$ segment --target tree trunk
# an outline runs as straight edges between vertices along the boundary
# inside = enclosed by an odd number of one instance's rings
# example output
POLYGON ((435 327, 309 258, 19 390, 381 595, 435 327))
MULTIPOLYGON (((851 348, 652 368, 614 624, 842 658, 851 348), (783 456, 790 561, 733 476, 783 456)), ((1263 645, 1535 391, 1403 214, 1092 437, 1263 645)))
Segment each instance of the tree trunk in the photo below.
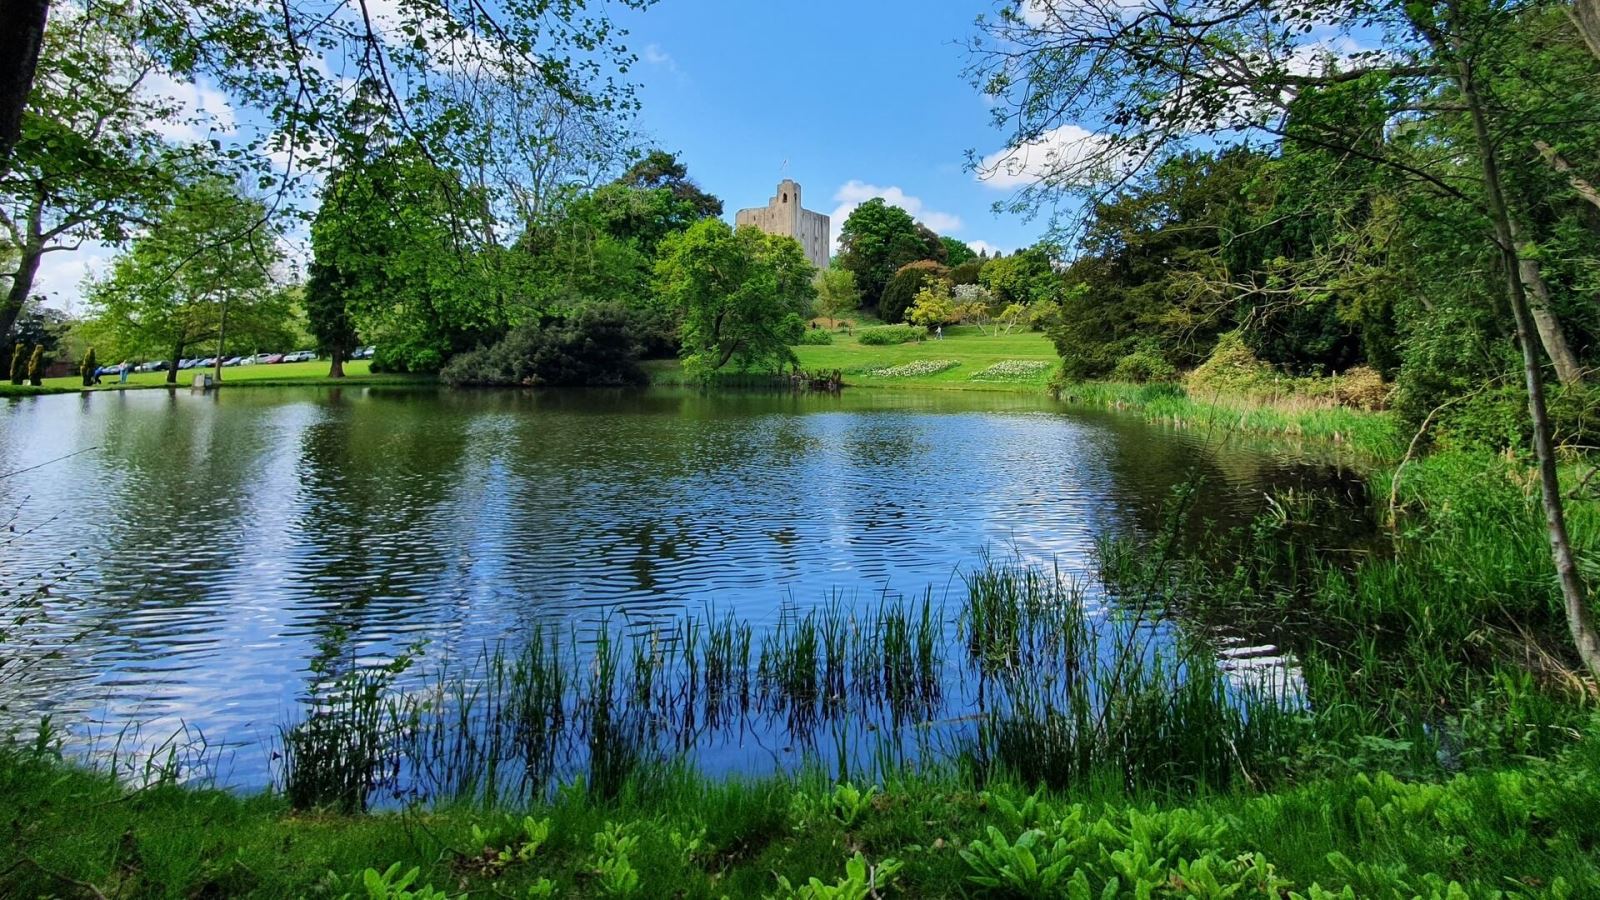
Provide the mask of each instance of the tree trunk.
POLYGON ((175 345, 172 358, 169 363, 166 374, 166 383, 170 385, 176 385, 177 381, 178 363, 185 349, 185 341, 179 340, 175 345))
POLYGON ((330 355, 331 359, 330 364, 330 369, 328 377, 331 379, 341 379, 345 377, 343 362, 344 353, 343 349, 335 347, 331 350, 330 355))
MULTIPOLYGON (((35 246, 24 249, 18 260, 11 284, 0 310, 0 346, 0 353, 9 356, 11 344, 9 337, 17 319, 32 291, 43 252, 35 246)), ((0 359, 0 371, 9 371, 10 358, 0 359)))
POLYGON ((1501 186, 1500 174, 1486 116, 1476 91, 1475 76, 1471 61, 1457 52, 1459 86, 1472 121, 1484 178, 1485 196, 1505 274, 1508 296, 1515 320, 1517 339, 1522 356, 1530 415, 1533 426, 1533 447, 1538 469, 1547 531, 1570 632, 1581 661, 1593 676, 1600 679, 1600 638, 1576 564, 1566 524, 1538 356, 1532 344, 1534 325, 1520 272, 1514 229, 1501 186))
POLYGON ((1552 363, 1559 381, 1564 385, 1580 384, 1583 380, 1581 367, 1564 334, 1559 321, 1550 307, 1550 295, 1530 242, 1524 240, 1514 220, 1510 225, 1517 257, 1517 270, 1540 341, 1552 363))
POLYGON ((1594 55, 1600 59, 1600 0, 1575 0, 1572 8, 1568 10, 1568 15, 1594 55))
POLYGON ((1567 177, 1569 183, 1580 196, 1600 210, 1600 191, 1580 175, 1575 172, 1568 161, 1564 158, 1549 144, 1543 141, 1535 141, 1535 147, 1554 170, 1567 177))
POLYGON ((21 123, 33 82, 49 10, 49 0, 5 0, 0 5, 0 176, 8 174, 12 151, 20 136, 21 123))
POLYGON ((217 355, 214 361, 214 380, 219 386, 222 381, 222 372, 224 364, 225 333, 228 307, 226 295, 224 295, 221 306, 217 344, 218 344, 217 355))

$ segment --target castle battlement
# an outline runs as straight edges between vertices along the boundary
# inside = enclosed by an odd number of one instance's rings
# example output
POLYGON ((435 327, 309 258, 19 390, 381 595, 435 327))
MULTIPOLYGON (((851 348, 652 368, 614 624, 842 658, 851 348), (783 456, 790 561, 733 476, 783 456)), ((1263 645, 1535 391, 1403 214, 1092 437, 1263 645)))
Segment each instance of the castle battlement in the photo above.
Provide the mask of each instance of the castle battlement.
POLYGON ((793 180, 785 179, 778 184, 776 192, 765 207, 742 209, 735 214, 735 226, 752 225, 767 233, 793 237, 801 244, 809 261, 818 268, 825 268, 828 264, 831 252, 830 220, 828 216, 802 208, 801 186, 793 180))

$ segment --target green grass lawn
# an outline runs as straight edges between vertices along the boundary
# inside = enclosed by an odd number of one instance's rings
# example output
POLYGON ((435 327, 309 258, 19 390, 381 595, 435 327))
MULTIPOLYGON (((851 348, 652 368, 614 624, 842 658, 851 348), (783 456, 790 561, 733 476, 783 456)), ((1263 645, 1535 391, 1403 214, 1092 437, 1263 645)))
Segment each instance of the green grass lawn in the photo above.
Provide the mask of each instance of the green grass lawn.
POLYGON ((946 327, 943 339, 884 346, 861 344, 855 335, 835 334, 833 345, 795 347, 802 367, 809 371, 842 371, 848 384, 856 386, 1022 390, 1040 390, 1049 382, 1060 359, 1043 333, 1025 331, 1002 335, 985 335, 973 326, 946 327), (940 371, 917 371, 941 363, 954 363, 940 371), (990 368, 1008 362, 1010 373, 990 368))
MULTIPOLYGON (((326 359, 308 362, 280 364, 225 367, 222 379, 224 384, 243 383, 262 385, 288 382, 299 384, 332 383, 328 378, 329 363, 326 359)), ((103 375, 101 385, 90 390, 110 390, 160 387, 167 383, 167 372, 131 373, 125 385, 114 375, 103 375)), ((19 395, 83 390, 79 376, 44 379, 41 388, 0 384, 0 395, 10 394, 19 395)), ((376 374, 370 372, 370 361, 360 360, 345 363, 346 382, 384 382, 417 380, 411 376, 376 374)), ((182 387, 188 387, 196 374, 214 370, 179 370, 176 384, 182 387)))
MULTIPOLYGON (((1028 391, 1042 391, 1049 382, 1059 362, 1053 346, 1041 332, 1019 332, 1006 335, 984 335, 973 326, 946 327, 943 338, 895 345, 866 345, 858 342, 859 327, 854 334, 834 333, 832 345, 794 347, 802 369, 813 372, 842 371, 847 385, 859 387, 1028 391), (998 364, 1008 364, 1009 372, 991 369, 998 364), (934 372, 927 370, 939 363, 945 366, 934 372)), ((677 360, 649 361, 646 366, 656 384, 675 384, 684 380, 677 360)))

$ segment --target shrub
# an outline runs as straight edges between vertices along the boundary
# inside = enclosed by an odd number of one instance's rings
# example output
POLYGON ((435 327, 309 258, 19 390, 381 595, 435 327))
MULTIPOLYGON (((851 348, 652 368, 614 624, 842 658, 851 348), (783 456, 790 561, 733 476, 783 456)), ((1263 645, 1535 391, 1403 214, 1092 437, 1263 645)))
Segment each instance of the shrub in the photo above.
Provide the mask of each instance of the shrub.
POLYGON ((859 342, 868 345, 890 345, 926 340, 928 332, 926 327, 904 324, 897 324, 864 328, 859 331, 859 342))
POLYGON ((981 271, 987 260, 972 259, 951 268, 948 279, 955 285, 978 285, 981 271))
POLYGON ((1387 408, 1391 387, 1385 383, 1377 370, 1366 366, 1355 366, 1335 378, 1334 397, 1340 404, 1364 410, 1375 411, 1387 408))
POLYGON ((648 379, 638 364, 638 346, 633 336, 628 312, 618 306, 590 307, 570 317, 550 317, 514 328, 495 345, 455 356, 440 374, 451 385, 521 385, 538 386, 643 385, 648 379))
POLYGON ((1270 381, 1273 375, 1272 367, 1259 359, 1246 344, 1239 332, 1235 330, 1221 335, 1212 354, 1187 377, 1190 390, 1205 393, 1245 393, 1270 381))
POLYGON ((98 367, 95 349, 91 346, 86 351, 81 363, 80 372, 83 386, 87 387, 92 385, 95 373, 98 367))
POLYGON ((818 328, 807 328, 801 334, 797 345, 830 345, 834 342, 830 331, 818 328))
POLYGON ((22 384, 25 370, 24 345, 19 341, 14 347, 11 358, 10 371, 10 379, 13 386, 22 384))
POLYGON ((29 359, 27 367, 27 375, 29 383, 33 386, 40 386, 42 382, 42 377, 44 366, 44 345, 36 345, 29 359))
POLYGON ((902 266, 889 281, 879 301, 878 310, 879 318, 888 323, 897 323, 903 321, 907 311, 920 291, 929 284, 948 277, 950 270, 933 260, 923 260, 902 266))
POLYGON ((1148 350, 1139 350, 1122 357, 1113 368, 1112 375, 1113 380, 1142 384, 1169 381, 1176 377, 1176 368, 1158 353, 1148 350))

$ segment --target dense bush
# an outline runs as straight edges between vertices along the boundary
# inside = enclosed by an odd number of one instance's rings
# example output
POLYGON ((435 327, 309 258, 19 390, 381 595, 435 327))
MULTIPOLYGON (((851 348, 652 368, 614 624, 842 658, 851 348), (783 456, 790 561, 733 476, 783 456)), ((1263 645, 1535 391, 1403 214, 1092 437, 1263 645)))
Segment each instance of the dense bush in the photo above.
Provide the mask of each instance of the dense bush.
POLYGON ((45 365, 44 358, 44 347, 36 344, 29 359, 27 367, 27 377, 30 384, 34 386, 40 386, 42 382, 42 376, 45 365))
POLYGON ((514 328, 495 345, 455 356, 440 374, 446 382, 456 385, 537 385, 542 386, 643 385, 648 379, 638 364, 639 347, 629 312, 619 307, 605 306, 585 309, 570 317, 550 317, 514 328))
POLYGON ((977 285, 983 268, 988 260, 980 259, 972 259, 951 268, 948 277, 953 285, 977 285))
POLYGON ((11 358, 10 367, 10 379, 13 386, 22 384, 25 372, 24 343, 18 342, 14 347, 11 358))
POLYGON ((1372 411, 1386 409, 1393 388, 1385 383, 1377 370, 1367 366, 1355 366, 1338 375, 1334 380, 1334 397, 1342 405, 1372 411))
POLYGON ((818 328, 808 328, 801 332, 797 345, 830 345, 834 342, 831 332, 818 328))
POLYGON ((1259 359, 1246 343, 1238 330, 1220 336, 1211 355, 1187 377, 1191 391, 1206 393, 1246 393, 1262 386, 1271 380, 1274 373, 1272 367, 1259 359))
POLYGON ((1140 350, 1122 357, 1117 363, 1112 372, 1112 379, 1140 384, 1169 381, 1176 377, 1176 368, 1158 353, 1148 350, 1140 350))
POLYGON ((938 262, 931 260, 922 260, 901 267, 889 281, 878 304, 878 314, 883 321, 895 324, 904 320, 907 312, 919 292, 925 287, 939 280, 948 278, 949 270, 938 262))
POLYGON ((925 340, 929 331, 924 327, 905 324, 866 327, 859 330, 859 343, 869 345, 890 345, 925 340))
POLYGON ((94 347, 89 347, 81 361, 80 372, 83 387, 92 386, 98 364, 94 347))

